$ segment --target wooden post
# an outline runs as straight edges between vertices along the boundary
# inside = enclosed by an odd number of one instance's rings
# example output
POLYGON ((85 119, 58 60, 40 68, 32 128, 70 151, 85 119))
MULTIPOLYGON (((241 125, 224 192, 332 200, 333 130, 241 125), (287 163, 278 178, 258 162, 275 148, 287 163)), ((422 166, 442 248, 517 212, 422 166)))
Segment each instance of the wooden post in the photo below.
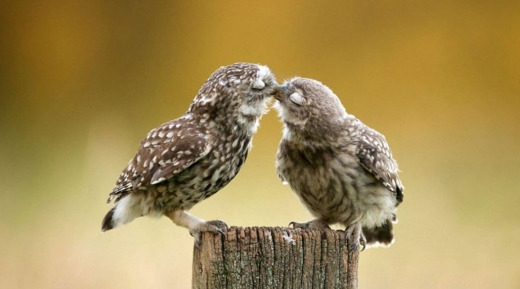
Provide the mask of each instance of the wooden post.
POLYGON ((358 250, 349 252, 343 231, 323 230, 306 230, 287 228, 273 227, 230 227, 224 235, 209 233, 203 233, 199 247, 194 247, 192 288, 197 289, 265 288, 292 288, 296 289, 317 288, 343 288, 352 289, 357 288, 358 250))

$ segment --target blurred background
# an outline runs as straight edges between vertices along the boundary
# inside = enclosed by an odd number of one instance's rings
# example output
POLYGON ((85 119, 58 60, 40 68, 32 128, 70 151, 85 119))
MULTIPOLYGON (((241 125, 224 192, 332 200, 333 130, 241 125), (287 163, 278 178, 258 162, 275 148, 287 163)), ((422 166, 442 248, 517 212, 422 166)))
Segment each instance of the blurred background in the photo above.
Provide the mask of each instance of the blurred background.
MULTIPOLYGON (((348 111, 386 135, 402 171, 401 177, 406 187, 404 203, 399 208, 400 223, 395 227, 396 241, 390 249, 371 249, 361 253, 359 288, 520 288, 520 255, 517 250, 520 239, 520 149, 520 1, 330 1, 326 4, 316 1, 49 1, 3 3, 0 12, 0 248, 0 288, 191 288, 192 239, 186 230, 175 226, 167 219, 141 218, 124 227, 102 234, 99 222, 111 206, 104 203, 121 172, 150 128, 182 115, 204 81, 219 67, 240 61, 268 64, 280 82, 296 75, 319 79, 337 93, 348 111)), ((236 226, 285 226, 291 221, 305 221, 311 218, 288 187, 281 184, 274 170, 274 159, 282 127, 274 110, 264 117, 247 162, 235 180, 216 195, 196 206, 191 212, 205 219, 219 218, 236 226)))

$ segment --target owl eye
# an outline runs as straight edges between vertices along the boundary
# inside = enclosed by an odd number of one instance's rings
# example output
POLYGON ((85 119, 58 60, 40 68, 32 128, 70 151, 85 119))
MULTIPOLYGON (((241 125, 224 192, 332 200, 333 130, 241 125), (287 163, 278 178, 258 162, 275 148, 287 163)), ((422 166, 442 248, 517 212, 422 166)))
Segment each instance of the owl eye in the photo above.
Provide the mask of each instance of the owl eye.
POLYGON ((305 100, 300 93, 296 92, 293 93, 289 95, 289 99, 294 103, 300 106, 303 105, 305 100))
POLYGON ((260 80, 255 80, 257 81, 253 82, 252 87, 253 90, 257 90, 258 91, 264 89, 265 87, 266 86, 264 81, 260 80))

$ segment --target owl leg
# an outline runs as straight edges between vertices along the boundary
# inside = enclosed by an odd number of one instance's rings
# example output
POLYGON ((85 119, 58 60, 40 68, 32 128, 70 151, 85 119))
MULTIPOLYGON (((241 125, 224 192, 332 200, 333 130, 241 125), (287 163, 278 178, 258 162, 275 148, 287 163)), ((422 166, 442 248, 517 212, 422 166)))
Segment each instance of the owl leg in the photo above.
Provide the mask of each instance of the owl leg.
POLYGON ((223 221, 217 220, 207 222, 204 220, 188 213, 182 210, 175 210, 171 212, 166 212, 165 215, 171 219, 176 225, 189 229, 190 234, 195 238, 196 242, 200 241, 201 233, 204 232, 211 232, 215 233, 224 234, 223 230, 227 229, 227 225, 223 221))
POLYGON ((351 247, 348 249, 352 251, 355 250, 361 245, 362 247, 361 251, 365 250, 366 244, 366 240, 363 234, 362 233, 362 228, 361 224, 357 223, 355 223, 348 226, 345 231, 345 236, 351 246, 351 247))
POLYGON ((316 219, 306 223, 290 222, 289 225, 290 227, 304 229, 330 229, 330 228, 327 223, 323 220, 319 219, 316 219))

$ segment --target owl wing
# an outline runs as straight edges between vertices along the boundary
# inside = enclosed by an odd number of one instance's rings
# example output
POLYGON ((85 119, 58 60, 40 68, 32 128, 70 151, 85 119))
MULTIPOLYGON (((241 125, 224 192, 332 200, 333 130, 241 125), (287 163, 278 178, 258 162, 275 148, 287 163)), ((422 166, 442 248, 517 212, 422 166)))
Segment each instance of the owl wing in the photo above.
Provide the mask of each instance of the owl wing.
POLYGON ((158 136, 163 134, 166 136, 171 135, 169 138, 163 139, 162 144, 152 151, 154 156, 151 160, 155 169, 151 178, 150 184, 155 185, 173 177, 205 156, 209 153, 211 146, 205 132, 192 126, 184 126, 176 135, 174 131, 168 130, 163 133, 159 129, 158 136))
POLYGON ((398 167, 396 161, 393 159, 391 151, 384 136, 376 131, 366 127, 366 129, 361 135, 357 144, 356 154, 359 159, 361 166, 369 172, 386 187, 390 190, 394 192, 399 203, 402 201, 403 197, 402 192, 404 188, 398 175, 398 167))
POLYGON ((170 179, 190 166, 208 154, 212 147, 207 132, 189 123, 183 122, 182 119, 176 119, 160 126, 149 132, 146 138, 142 141, 137 153, 122 173, 119 178, 113 191, 109 197, 109 203, 115 196, 117 201, 129 192, 150 185, 155 185, 170 179))

